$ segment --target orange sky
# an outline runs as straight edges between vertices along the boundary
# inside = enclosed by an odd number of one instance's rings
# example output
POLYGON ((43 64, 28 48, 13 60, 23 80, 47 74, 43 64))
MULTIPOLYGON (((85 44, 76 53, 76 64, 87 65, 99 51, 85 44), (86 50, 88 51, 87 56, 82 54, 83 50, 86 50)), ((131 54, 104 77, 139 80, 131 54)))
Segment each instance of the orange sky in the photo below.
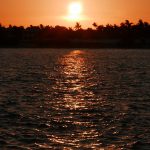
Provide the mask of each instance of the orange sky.
POLYGON ((74 25, 76 21, 72 21, 66 20, 63 18, 68 15, 68 7, 69 3, 76 1, 81 2, 83 7, 82 14, 86 19, 80 20, 80 22, 84 27, 91 26, 92 22, 96 22, 99 24, 105 24, 109 23, 113 24, 115 23, 117 24, 127 19, 131 20, 133 22, 137 22, 140 18, 146 21, 150 22, 150 0, 0 0, 0 23, 3 25, 10 25, 8 24, 16 25, 25 25, 23 26, 32 25, 40 25, 38 24, 50 25, 54 26, 55 25, 74 26, 74 25))

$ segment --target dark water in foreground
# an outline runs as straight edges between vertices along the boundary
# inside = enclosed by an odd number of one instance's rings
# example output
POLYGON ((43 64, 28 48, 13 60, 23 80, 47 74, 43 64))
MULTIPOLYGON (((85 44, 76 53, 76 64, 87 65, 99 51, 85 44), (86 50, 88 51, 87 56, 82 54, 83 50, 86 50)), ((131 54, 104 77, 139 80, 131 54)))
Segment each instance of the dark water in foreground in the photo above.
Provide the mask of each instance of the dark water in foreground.
POLYGON ((67 150, 117 150, 121 149, 150 150, 150 50, 63 50, 41 49, 1 49, 0 52, 0 149, 21 150, 42 150, 46 149, 67 150))

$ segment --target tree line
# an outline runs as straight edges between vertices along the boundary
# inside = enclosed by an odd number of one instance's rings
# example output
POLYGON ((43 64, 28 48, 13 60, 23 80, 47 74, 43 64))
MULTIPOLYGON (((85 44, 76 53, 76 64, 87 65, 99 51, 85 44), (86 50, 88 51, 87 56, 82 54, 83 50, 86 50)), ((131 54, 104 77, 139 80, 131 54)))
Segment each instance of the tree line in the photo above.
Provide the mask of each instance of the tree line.
POLYGON ((108 24, 104 26, 105 25, 100 25, 95 22, 92 24, 94 28, 91 28, 83 29, 81 24, 78 21, 73 28, 69 27, 69 28, 62 26, 56 25, 55 27, 47 25, 47 26, 42 25, 42 24, 38 26, 34 26, 30 25, 29 27, 18 26, 14 26, 10 25, 6 27, 0 24, 0 47, 125 47, 150 48, 150 24, 147 22, 142 21, 144 20, 140 20, 135 24, 133 23, 128 20, 123 21, 125 22, 120 23, 120 25, 113 24, 115 25, 108 24))

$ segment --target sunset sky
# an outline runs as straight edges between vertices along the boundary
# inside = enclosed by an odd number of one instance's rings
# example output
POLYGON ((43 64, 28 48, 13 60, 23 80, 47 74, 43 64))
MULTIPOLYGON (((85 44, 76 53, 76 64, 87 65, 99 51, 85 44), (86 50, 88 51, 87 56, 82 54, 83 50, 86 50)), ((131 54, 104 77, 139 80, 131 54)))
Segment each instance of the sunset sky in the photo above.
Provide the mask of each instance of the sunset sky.
POLYGON ((93 22, 97 22, 99 24, 105 24, 109 23, 114 24, 114 23, 118 24, 126 19, 128 19, 133 22, 137 22, 140 19, 150 22, 150 0, 0 0, 0 24, 7 26, 10 24, 15 25, 23 25, 23 26, 44 24, 45 25, 50 25, 54 26, 57 25, 70 26, 74 26, 75 22, 79 21, 84 27, 91 26, 93 22), (76 2, 79 6, 79 8, 75 5, 71 6, 71 4, 76 2), (76 13, 76 9, 80 9, 76 13))

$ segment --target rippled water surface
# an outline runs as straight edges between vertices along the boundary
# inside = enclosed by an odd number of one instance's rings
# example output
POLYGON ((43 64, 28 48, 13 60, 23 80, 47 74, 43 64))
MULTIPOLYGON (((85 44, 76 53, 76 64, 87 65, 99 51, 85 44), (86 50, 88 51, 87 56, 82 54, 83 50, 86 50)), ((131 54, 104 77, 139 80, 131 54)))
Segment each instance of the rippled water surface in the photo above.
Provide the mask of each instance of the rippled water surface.
POLYGON ((46 149, 67 150, 118 150, 122 149, 126 150, 130 149, 141 150, 150 150, 150 50, 93 50, 54 49, 0 49, 0 149, 9 150, 42 150, 46 149))

